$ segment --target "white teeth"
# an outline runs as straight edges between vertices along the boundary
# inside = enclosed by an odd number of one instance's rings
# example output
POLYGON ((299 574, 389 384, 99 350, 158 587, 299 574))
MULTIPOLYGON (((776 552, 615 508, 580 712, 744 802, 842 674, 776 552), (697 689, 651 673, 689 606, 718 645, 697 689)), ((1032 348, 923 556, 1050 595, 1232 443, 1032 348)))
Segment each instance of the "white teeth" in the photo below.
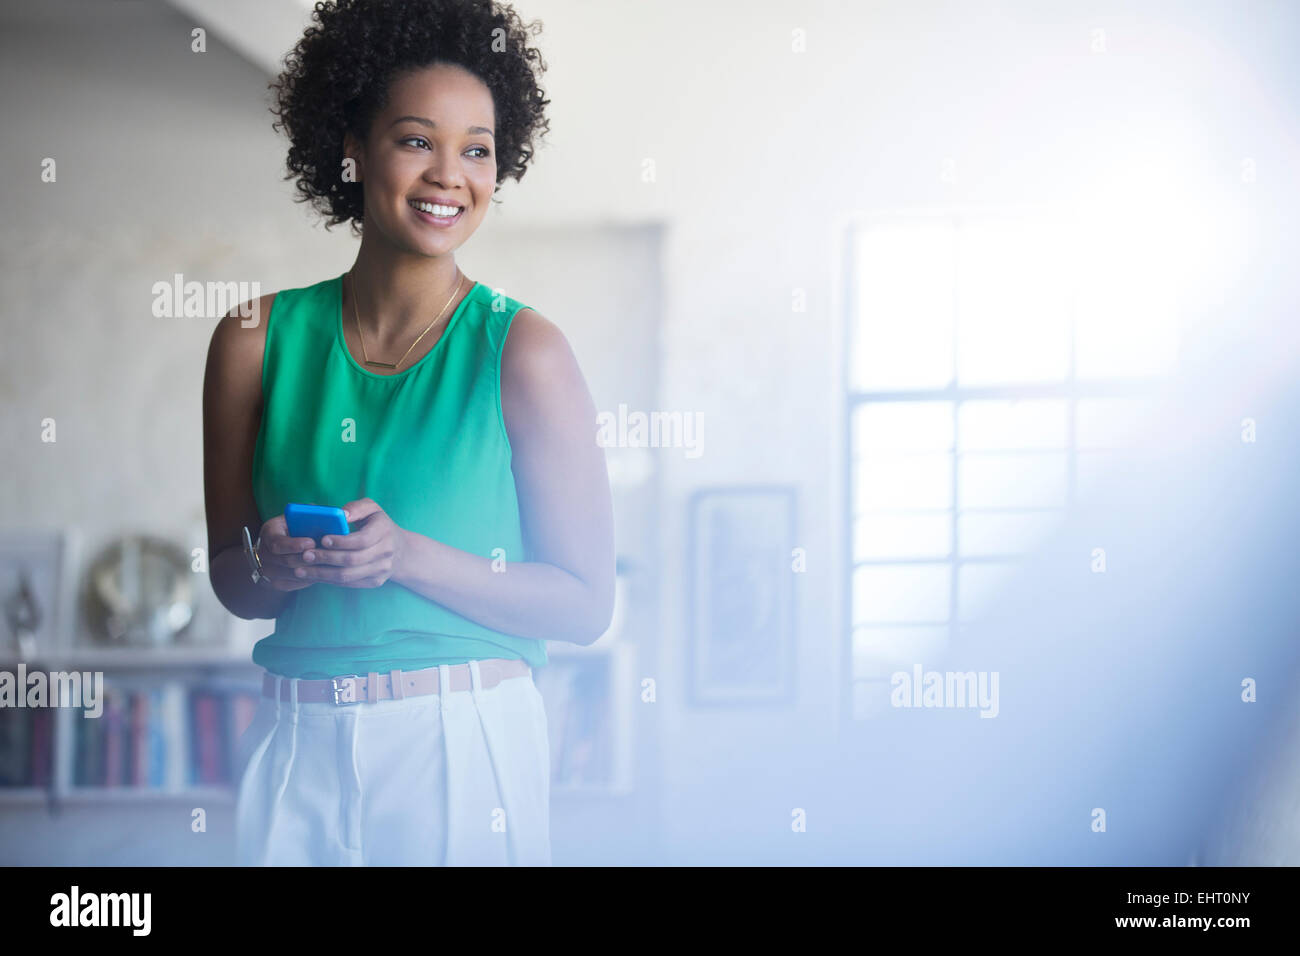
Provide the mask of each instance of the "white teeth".
POLYGON ((461 211, 461 207, 437 205, 420 201, 410 201, 409 203, 412 207, 441 218, 453 218, 461 211))

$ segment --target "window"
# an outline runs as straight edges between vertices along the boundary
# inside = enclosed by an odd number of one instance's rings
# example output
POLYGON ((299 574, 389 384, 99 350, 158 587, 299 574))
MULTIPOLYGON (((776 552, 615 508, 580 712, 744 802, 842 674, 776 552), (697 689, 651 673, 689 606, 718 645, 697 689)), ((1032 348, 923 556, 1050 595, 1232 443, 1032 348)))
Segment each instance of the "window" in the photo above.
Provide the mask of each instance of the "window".
POLYGON ((1130 424, 1140 420, 1159 380, 1172 365, 1178 343, 1172 303, 1143 281, 1141 268, 1108 259, 1104 240, 1087 250, 1074 232, 1041 215, 875 217, 855 226, 851 236, 846 425, 847 598, 851 714, 862 719, 888 706, 891 673, 935 661, 1005 583, 1014 570, 1123 451, 1130 424))

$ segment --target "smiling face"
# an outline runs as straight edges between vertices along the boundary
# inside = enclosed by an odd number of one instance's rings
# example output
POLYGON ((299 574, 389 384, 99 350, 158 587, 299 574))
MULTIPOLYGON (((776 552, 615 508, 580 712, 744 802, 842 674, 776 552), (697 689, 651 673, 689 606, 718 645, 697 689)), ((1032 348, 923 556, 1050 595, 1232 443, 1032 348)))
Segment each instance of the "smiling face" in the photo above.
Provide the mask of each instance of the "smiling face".
POLYGON ((357 175, 364 191, 365 231, 375 230, 398 249, 428 256, 443 255, 455 249, 474 233, 486 213, 496 185, 495 111, 491 92, 481 80, 460 66, 441 64, 402 74, 390 84, 387 104, 373 120, 365 144, 345 136, 345 153, 357 159, 357 175), (428 207, 444 200, 462 207, 454 217, 443 216, 447 209, 428 207))

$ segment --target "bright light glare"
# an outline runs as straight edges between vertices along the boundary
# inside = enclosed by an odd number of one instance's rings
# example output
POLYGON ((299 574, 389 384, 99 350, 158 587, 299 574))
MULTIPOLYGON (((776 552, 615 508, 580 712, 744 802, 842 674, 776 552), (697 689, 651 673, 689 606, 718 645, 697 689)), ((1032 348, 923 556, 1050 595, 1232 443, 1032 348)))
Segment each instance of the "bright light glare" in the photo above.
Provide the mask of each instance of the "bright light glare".
POLYGON ((1134 160, 1079 196, 1067 245, 1076 278, 1076 374, 1081 378, 1164 375, 1172 371, 1177 359, 1179 340, 1192 316, 1223 300, 1225 289, 1238 271, 1245 255, 1242 215, 1238 205, 1227 201, 1217 186, 1175 176, 1177 151, 1134 160))

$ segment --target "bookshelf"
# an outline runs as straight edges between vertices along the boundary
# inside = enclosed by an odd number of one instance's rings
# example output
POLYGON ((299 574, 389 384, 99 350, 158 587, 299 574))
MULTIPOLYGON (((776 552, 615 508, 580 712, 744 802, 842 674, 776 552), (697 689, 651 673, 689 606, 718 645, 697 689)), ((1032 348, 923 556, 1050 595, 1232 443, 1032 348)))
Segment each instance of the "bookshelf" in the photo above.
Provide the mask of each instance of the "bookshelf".
MULTIPOLYGON (((84 647, 67 652, 57 652, 25 660, 28 671, 36 669, 121 671, 138 669, 148 671, 212 667, 246 667, 252 670, 260 670, 251 662, 250 649, 219 646, 177 646, 156 649, 138 648, 84 647)), ((16 658, 0 658, 0 669, 14 670, 19 662, 16 658)))
POLYGON ((47 805, 52 811, 63 805, 130 804, 156 801, 233 802, 233 757, 239 736, 250 723, 258 701, 260 668, 253 665, 246 650, 218 647, 178 646, 164 649, 75 647, 26 661, 0 660, 0 669, 16 672, 20 662, 29 674, 38 671, 101 672, 103 677, 100 717, 84 718, 85 707, 0 708, 0 806, 47 805))
MULTIPOLYGON (((236 782, 229 777, 239 736, 251 720, 259 698, 261 669, 251 662, 248 648, 218 645, 182 645, 153 649, 85 645, 53 649, 46 655, 21 662, 29 674, 36 671, 103 672, 104 712, 96 719, 84 719, 81 707, 0 708, 0 806, 124 805, 188 800, 196 804, 233 802, 236 782), (18 767, 38 774, 40 785, 22 784, 18 767)), ((546 708, 552 760, 552 796, 620 796, 632 792, 633 709, 636 701, 635 646, 625 638, 628 579, 618 576, 614 616, 606 633, 590 646, 548 642, 548 665, 534 672, 546 708)), ((17 671, 19 660, 0 657, 0 670, 17 671)))

